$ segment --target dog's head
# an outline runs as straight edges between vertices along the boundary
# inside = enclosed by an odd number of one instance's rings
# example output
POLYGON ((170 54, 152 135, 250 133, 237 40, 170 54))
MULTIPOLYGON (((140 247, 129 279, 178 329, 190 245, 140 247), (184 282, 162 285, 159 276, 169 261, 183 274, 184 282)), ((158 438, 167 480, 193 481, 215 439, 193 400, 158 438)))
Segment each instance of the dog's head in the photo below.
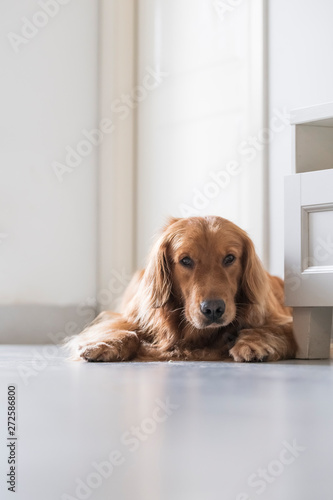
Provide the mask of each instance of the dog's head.
POLYGON ((236 319, 240 305, 251 303, 259 315, 267 292, 267 276, 255 251, 253 243, 244 231, 229 221, 219 217, 193 217, 185 219, 171 219, 153 248, 148 261, 143 283, 149 296, 151 307, 165 307, 169 304, 182 310, 186 321, 197 329, 210 329, 228 325, 236 319))

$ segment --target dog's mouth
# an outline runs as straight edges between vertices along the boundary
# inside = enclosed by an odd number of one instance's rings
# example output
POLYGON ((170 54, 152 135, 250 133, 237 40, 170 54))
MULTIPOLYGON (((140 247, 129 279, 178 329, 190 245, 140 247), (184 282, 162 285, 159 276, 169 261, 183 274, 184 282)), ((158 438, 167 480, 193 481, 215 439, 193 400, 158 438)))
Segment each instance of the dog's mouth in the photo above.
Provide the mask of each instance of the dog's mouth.
POLYGON ((223 318, 218 320, 213 321, 207 320, 200 320, 193 318, 188 318, 189 323, 197 329, 200 330, 206 330, 215 329, 227 326, 229 323, 229 321, 225 321, 223 318))

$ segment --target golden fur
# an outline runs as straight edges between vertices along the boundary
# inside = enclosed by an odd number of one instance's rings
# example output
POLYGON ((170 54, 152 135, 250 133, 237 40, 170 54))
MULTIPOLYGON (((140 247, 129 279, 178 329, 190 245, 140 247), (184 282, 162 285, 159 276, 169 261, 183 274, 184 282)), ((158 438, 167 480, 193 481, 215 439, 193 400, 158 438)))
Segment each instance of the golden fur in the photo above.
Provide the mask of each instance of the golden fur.
POLYGON ((253 243, 245 232, 231 222, 219 217, 193 217, 185 219, 171 219, 152 249, 146 269, 136 273, 124 295, 121 313, 103 312, 79 335, 69 340, 68 345, 72 352, 72 358, 91 361, 160 360, 214 360, 232 359, 236 361, 273 361, 295 357, 296 346, 292 330, 291 310, 283 306, 283 281, 266 273, 256 254, 253 243), (225 305, 222 316, 216 320, 207 318, 201 309, 205 300, 217 299, 225 305))

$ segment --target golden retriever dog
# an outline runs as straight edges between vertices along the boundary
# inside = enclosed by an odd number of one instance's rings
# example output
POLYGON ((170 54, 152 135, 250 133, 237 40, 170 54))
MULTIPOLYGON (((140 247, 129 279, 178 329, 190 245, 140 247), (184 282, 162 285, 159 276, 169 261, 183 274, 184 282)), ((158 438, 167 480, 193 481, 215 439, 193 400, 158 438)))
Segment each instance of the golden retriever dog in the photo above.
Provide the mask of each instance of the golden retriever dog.
POLYGON ((230 359, 238 362, 275 361, 295 357, 296 345, 293 336, 291 310, 283 305, 283 282, 280 278, 271 276, 264 270, 249 236, 233 223, 220 217, 207 217, 175 218, 171 219, 154 245, 148 259, 147 267, 135 275, 124 295, 121 313, 103 312, 80 334, 69 340, 68 345, 72 352, 72 359, 108 362, 134 360, 148 361, 187 360, 213 361, 230 359))

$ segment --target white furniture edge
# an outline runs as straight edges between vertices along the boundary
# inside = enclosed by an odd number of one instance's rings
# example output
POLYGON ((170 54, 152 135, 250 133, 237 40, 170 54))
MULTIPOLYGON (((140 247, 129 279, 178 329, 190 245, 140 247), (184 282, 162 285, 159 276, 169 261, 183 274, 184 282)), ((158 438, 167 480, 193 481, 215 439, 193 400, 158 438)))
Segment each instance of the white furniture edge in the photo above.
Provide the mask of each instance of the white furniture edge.
POLYGON ((298 108, 290 111, 290 123, 293 125, 301 124, 316 121, 322 120, 329 119, 333 117, 333 102, 324 103, 319 105, 303 108, 298 108))
MULTIPOLYGON (((293 308, 294 332, 298 348, 296 357, 300 359, 319 359, 328 358, 330 354, 330 344, 332 324, 332 307, 301 307, 297 306, 293 308)), ((295 109, 290 111, 290 119, 292 135, 292 176, 286 179, 286 188, 290 190, 297 180, 300 182, 300 177, 310 173, 296 173, 296 126, 299 125, 320 127, 325 126, 333 127, 333 102, 329 102, 318 105, 304 108, 295 109), (291 177, 295 180, 293 184, 291 177)), ((286 213, 286 226, 292 222, 288 219, 290 215, 286 213)), ((295 251, 300 252, 300 248, 295 251)))

